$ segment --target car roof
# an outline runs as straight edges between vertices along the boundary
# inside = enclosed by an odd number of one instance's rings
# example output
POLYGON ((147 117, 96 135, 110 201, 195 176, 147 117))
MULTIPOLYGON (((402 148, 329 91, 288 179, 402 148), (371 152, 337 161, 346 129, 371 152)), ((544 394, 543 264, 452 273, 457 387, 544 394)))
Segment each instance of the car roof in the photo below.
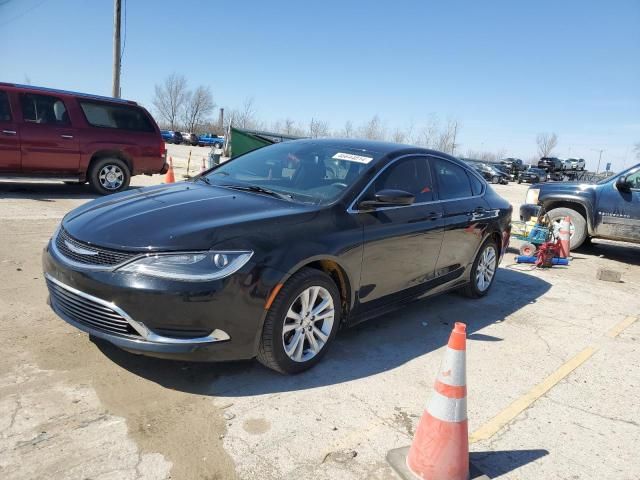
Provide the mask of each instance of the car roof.
POLYGON ((98 95, 53 88, 19 84, 0 82, 0 86, 8 87, 12 87, 17 89, 29 91, 37 93, 47 93, 76 96, 84 98, 110 102, 130 104, 133 105, 137 105, 137 103, 133 101, 112 97, 98 95))
POLYGON ((289 140, 285 143, 307 144, 324 146, 343 147, 353 149, 358 149, 388 157, 395 157, 401 155, 414 153, 435 155, 449 159, 461 165, 467 166, 464 162, 448 154, 438 151, 420 147, 413 145, 401 144, 390 142, 360 139, 324 138, 308 139, 289 140))

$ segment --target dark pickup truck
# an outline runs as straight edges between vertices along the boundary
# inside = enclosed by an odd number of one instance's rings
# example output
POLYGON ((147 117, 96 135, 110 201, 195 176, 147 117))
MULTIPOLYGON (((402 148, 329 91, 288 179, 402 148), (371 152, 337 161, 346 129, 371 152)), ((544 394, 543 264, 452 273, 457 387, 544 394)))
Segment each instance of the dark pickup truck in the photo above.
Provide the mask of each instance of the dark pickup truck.
POLYGON ((593 184, 562 182, 532 185, 528 190, 525 203, 520 207, 520 219, 527 222, 532 216, 539 216, 546 213, 554 226, 559 226, 559 222, 566 216, 571 216, 571 240, 570 245, 572 249, 578 248, 589 238, 601 238, 640 243, 640 163, 616 175, 593 184))

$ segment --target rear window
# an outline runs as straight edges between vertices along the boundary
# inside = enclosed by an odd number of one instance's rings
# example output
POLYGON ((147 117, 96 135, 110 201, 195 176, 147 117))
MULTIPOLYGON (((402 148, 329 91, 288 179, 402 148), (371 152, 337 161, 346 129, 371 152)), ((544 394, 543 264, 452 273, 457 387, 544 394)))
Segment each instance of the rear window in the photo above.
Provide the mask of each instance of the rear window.
POLYGON ((149 119, 142 109, 136 107, 125 105, 116 105, 84 101, 79 101, 80 105, 89 124, 95 127, 119 129, 134 131, 153 132, 154 129, 149 119))
POLYGON ((0 91, 0 121, 11 121, 12 117, 11 116, 11 112, 7 93, 3 91, 0 91))
POLYGON ((50 95, 32 94, 21 94, 21 103, 24 121, 29 123, 44 124, 52 124, 62 126, 70 125, 69 116, 65 104, 61 99, 50 95))

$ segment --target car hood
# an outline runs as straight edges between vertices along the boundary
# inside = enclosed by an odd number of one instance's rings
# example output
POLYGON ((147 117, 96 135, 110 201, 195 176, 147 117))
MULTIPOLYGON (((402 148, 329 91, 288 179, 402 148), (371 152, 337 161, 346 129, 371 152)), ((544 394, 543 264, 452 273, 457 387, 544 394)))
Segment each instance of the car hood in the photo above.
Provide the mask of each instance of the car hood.
POLYGON ((304 221, 304 214, 313 212, 315 208, 263 195, 211 186, 202 183, 180 182, 175 184, 143 188, 97 199, 70 212, 63 220, 63 226, 71 236, 83 242, 104 247, 130 251, 189 250, 207 249, 237 233, 233 227, 241 223, 269 221, 273 224, 274 218, 281 224, 292 224, 304 221))

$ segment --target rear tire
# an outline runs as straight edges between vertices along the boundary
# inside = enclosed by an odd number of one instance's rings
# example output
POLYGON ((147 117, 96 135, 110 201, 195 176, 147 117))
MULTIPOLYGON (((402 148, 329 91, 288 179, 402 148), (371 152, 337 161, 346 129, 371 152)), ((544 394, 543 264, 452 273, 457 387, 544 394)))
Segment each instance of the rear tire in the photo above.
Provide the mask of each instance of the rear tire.
POLYGON ((498 267, 498 261, 499 257, 497 244, 492 238, 488 238, 483 244, 479 250, 472 266, 471 271, 470 280, 468 284, 461 289, 462 294, 470 298, 479 298, 484 296, 488 293, 494 282, 498 267), (492 273, 487 285, 486 280, 485 272, 492 272, 492 273), (479 282, 479 274, 482 274, 485 283, 479 282), (492 249, 493 255, 490 254, 492 249))
POLYGON ((565 207, 553 209, 547 213, 551 227, 559 220, 561 220, 568 215, 571 219, 571 225, 573 229, 570 240, 570 249, 574 250, 580 247, 584 243, 587 236, 587 227, 585 218, 578 212, 572 209, 565 207))
POLYGON ((94 190, 101 195, 116 193, 126 190, 129 185, 131 177, 130 171, 125 162, 117 158, 102 158, 93 162, 89 170, 88 180, 94 190))
MULTIPOLYGON (((296 374, 313 367, 326 353, 334 338, 341 320, 341 303, 337 286, 329 275, 316 269, 303 268, 288 279, 274 300, 265 319, 257 359, 267 367, 284 374, 296 374), (329 318, 318 320, 311 322, 311 327, 304 327, 305 323, 314 319, 315 315, 305 316, 298 321, 292 317, 292 313, 303 312, 314 308, 305 309, 300 299, 309 289, 322 291, 317 294, 314 304, 318 309, 325 300, 333 309, 333 315, 329 318), (296 334, 301 337, 300 359, 295 360, 297 348, 292 348, 288 354, 285 349, 285 343, 294 346, 296 334), (308 335, 312 336, 317 345, 322 343, 315 354, 308 335), (316 337, 316 331, 320 332, 316 337)), ((330 313, 329 309, 321 309, 318 317, 330 313)))

